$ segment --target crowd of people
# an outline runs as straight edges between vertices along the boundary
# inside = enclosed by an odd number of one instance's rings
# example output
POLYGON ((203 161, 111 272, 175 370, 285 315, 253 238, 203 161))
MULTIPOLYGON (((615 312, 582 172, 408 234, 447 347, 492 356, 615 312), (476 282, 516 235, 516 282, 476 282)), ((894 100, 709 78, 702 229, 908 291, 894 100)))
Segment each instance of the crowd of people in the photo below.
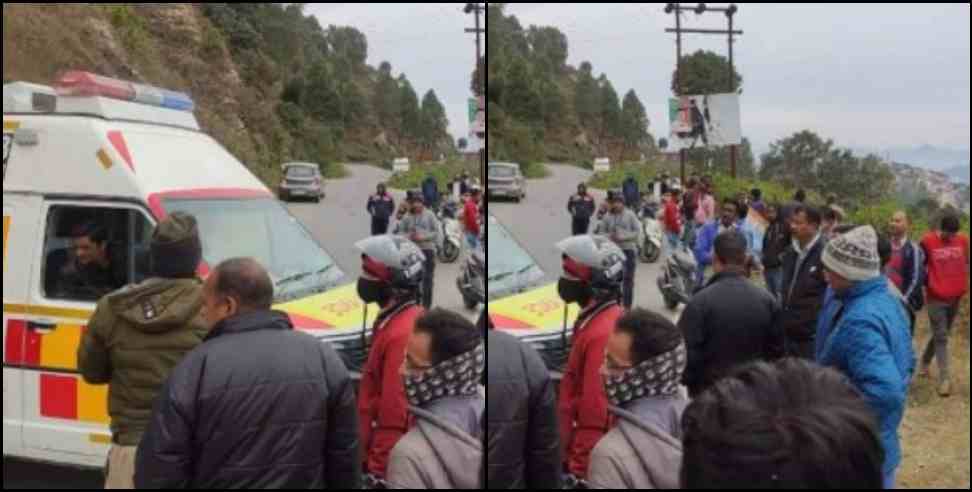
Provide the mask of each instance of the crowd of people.
POLYGON ((553 381, 537 352, 504 333, 488 331, 488 415, 487 483, 489 489, 608 489, 701 488, 894 489, 902 457, 899 434, 913 377, 931 378, 931 363, 937 361, 937 394, 950 397, 949 340, 960 303, 968 292, 969 242, 956 215, 946 214, 931 232, 913 239, 908 213, 896 212, 881 233, 869 225, 846 224, 847 214, 832 196, 825 207, 814 207, 802 190, 788 203, 767 203, 759 190, 717 203, 711 178, 691 179, 684 190, 665 175, 650 188, 662 201, 658 218, 665 228, 669 250, 690 249, 700 265, 696 289, 677 322, 639 307, 632 289, 631 243, 638 219, 632 216, 639 190, 629 185, 608 193, 606 205, 599 207, 582 184, 568 202, 573 236, 557 244, 563 260, 558 292, 564 302, 582 308, 572 331, 570 354, 559 384, 553 381), (918 312, 927 307, 932 337, 918 360, 913 340, 918 312), (600 208, 600 225, 589 227, 600 208))
MULTIPOLYGON (((77 352, 78 370, 87 384, 108 385, 112 440, 106 471, 106 488, 213 489, 477 489, 484 483, 485 380, 486 350, 483 329, 456 312, 430 308, 437 227, 421 193, 410 193, 393 235, 386 234, 395 203, 381 184, 369 203, 374 235, 355 244, 361 255, 361 269, 356 288, 361 301, 382 308, 369 333, 369 356, 358 381, 334 347, 296 329, 289 315, 274 310, 275 288, 269 272, 253 258, 229 259, 211 269, 204 281, 197 276, 203 252, 197 220, 189 214, 172 213, 155 228, 151 242, 151 275, 146 281, 119 289, 104 289, 77 352)), ((84 271, 96 271, 103 262, 102 236, 89 226, 75 242, 84 271)), ((465 194, 467 223, 479 240, 480 192, 472 185, 465 194)), ((71 281, 96 288, 97 275, 71 281)))
MULTIPOLYGON (((404 203, 397 207, 394 199, 388 191, 384 183, 377 184, 376 194, 369 196, 366 208, 371 220, 371 233, 374 237, 390 233, 406 237, 420 247, 425 259, 425 279, 421 293, 423 306, 429 309, 434 303, 434 281, 437 262, 437 253, 444 239, 444 228, 438 214, 441 206, 442 198, 436 179, 430 175, 423 183, 422 188, 407 191, 404 203), (396 225, 391 227, 393 217, 396 225)), ((450 194, 453 200, 458 200, 462 206, 460 216, 465 244, 470 252, 482 247, 479 239, 482 233, 483 216, 485 211, 482 188, 470 179, 468 173, 464 173, 453 181, 450 194)))

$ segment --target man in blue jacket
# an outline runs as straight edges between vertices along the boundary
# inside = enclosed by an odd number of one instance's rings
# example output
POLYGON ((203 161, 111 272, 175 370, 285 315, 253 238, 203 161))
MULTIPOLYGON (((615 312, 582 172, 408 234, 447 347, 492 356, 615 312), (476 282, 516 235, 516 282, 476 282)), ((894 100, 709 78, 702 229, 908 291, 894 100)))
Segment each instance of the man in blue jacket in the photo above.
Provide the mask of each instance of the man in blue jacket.
POLYGON ((861 393, 878 418, 886 456, 884 470, 886 488, 893 488, 901 458, 901 449, 898 431, 903 418, 909 386, 915 367, 915 360, 907 315, 903 306, 889 291, 889 282, 881 273, 877 234, 871 226, 864 226, 830 240, 822 256, 826 279, 832 291, 819 319, 818 326, 817 363, 843 372, 861 393))
POLYGON ((739 231, 741 226, 738 216, 739 207, 737 203, 727 199, 723 204, 721 218, 709 222, 700 229, 696 238, 694 252, 698 265, 696 284, 696 288, 700 289, 704 286, 705 270, 713 264, 714 248, 716 238, 722 233, 732 231, 739 231))

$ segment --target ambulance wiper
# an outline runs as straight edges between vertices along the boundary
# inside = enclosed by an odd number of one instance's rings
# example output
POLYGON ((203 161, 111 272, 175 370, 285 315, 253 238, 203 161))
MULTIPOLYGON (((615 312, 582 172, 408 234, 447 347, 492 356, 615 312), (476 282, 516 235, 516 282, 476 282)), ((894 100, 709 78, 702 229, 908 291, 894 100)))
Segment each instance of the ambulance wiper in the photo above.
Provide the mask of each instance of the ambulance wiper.
POLYGON ((332 264, 316 272, 308 272, 295 275, 286 278, 279 281, 275 284, 275 288, 278 289, 286 285, 296 283, 306 279, 310 277, 322 275, 331 270, 335 266, 332 264))
POLYGON ((493 276, 488 278, 487 280, 496 282, 510 277, 514 275, 516 273, 514 272, 508 272, 510 273, 505 273, 493 276))
POLYGON ((514 275, 519 276, 525 274, 534 268, 534 265, 529 265, 515 272, 510 272, 501 274, 491 277, 486 280, 490 281, 499 281, 514 276, 514 275))

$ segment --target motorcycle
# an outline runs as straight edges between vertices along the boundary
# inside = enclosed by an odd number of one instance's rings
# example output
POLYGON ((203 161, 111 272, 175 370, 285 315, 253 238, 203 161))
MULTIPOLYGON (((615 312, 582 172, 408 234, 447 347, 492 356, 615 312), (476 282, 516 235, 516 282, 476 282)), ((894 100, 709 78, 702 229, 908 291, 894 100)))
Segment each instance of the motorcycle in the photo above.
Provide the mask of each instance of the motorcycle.
POLYGON ((462 296, 465 307, 470 310, 473 310, 481 304, 486 303, 486 259, 484 250, 477 250, 470 254, 462 273, 456 280, 458 288, 462 296))
POLYGON ((458 203, 450 200, 443 204, 438 214, 441 230, 442 241, 438 249, 438 257, 440 262, 449 264, 454 263, 458 260, 461 254, 463 238, 461 225, 458 219, 458 203))
POLYGON ((657 205, 648 202, 641 210, 639 214, 642 224, 642 240, 639 249, 639 257, 641 262, 650 264, 657 262, 661 255, 664 238, 662 227, 657 218, 657 205))
POLYGON ((681 304, 688 304, 694 294, 698 265, 693 252, 683 245, 666 259, 662 273, 657 282, 666 306, 670 310, 675 310, 681 304))

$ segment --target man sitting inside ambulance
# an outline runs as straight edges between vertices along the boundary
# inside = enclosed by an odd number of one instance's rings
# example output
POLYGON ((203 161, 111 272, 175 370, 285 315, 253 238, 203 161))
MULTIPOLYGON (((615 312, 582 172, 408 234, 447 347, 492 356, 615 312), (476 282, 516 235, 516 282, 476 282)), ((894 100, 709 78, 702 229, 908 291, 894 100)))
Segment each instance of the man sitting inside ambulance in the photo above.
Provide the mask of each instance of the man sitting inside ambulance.
POLYGON ((75 259, 62 269, 55 291, 57 297, 78 300, 95 301, 124 286, 125 282, 117 278, 112 264, 107 229, 93 222, 88 222, 74 230, 72 245, 75 259))

